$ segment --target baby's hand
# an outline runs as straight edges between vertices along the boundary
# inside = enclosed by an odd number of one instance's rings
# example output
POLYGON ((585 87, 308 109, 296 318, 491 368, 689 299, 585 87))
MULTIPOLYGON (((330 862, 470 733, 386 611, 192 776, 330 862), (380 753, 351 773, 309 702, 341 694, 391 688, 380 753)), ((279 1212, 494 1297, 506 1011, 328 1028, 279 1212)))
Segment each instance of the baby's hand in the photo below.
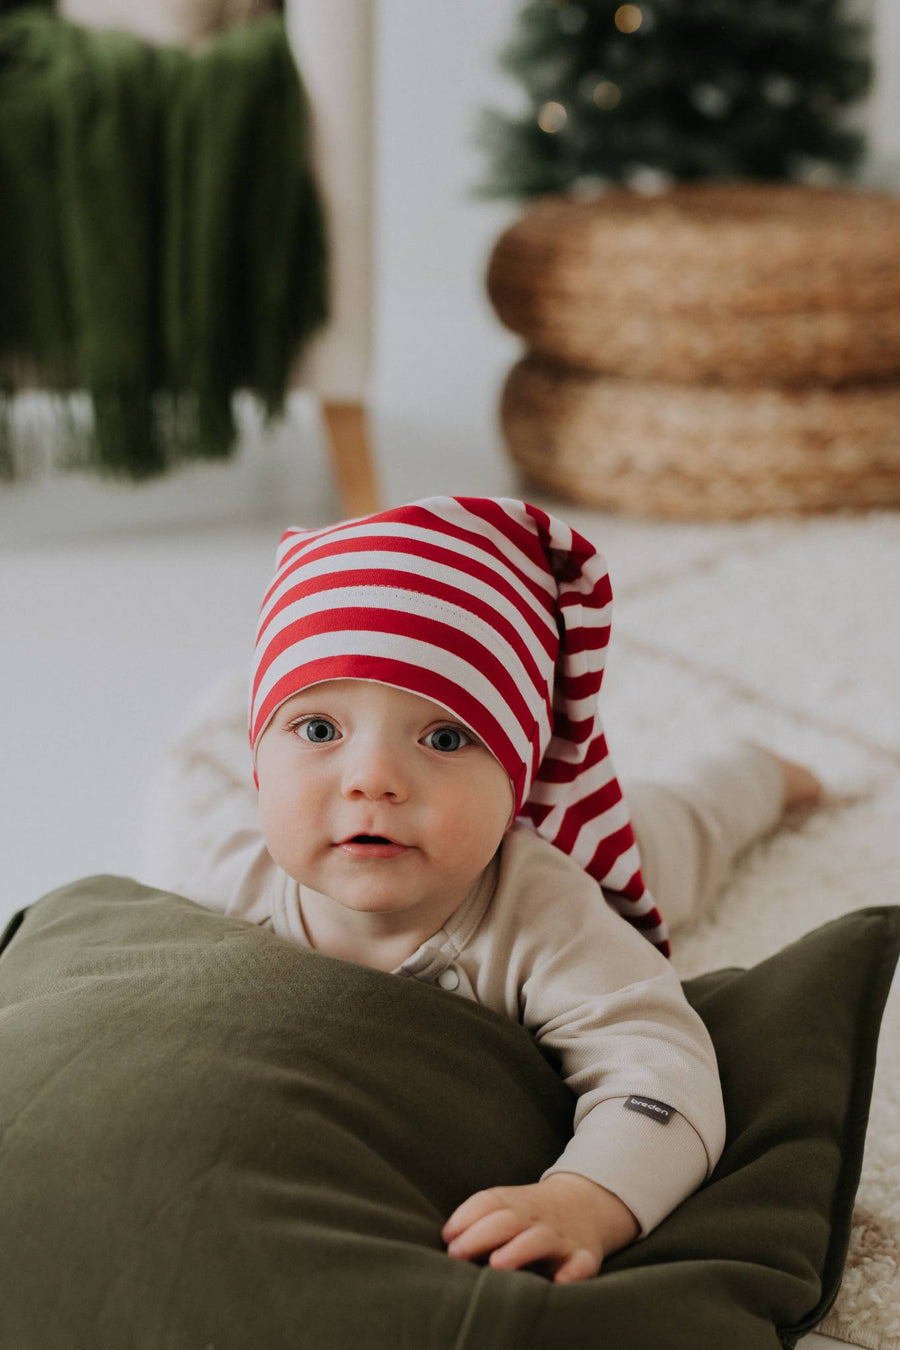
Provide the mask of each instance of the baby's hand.
POLYGON ((490 1252, 489 1263, 495 1269, 516 1269, 539 1261, 546 1266, 556 1283, 572 1282, 596 1276, 604 1258, 635 1240, 640 1226, 629 1208, 609 1190, 578 1174, 560 1171, 533 1185, 497 1187, 475 1193, 456 1209, 445 1224, 440 1235, 448 1245, 448 1255, 467 1260, 490 1252))

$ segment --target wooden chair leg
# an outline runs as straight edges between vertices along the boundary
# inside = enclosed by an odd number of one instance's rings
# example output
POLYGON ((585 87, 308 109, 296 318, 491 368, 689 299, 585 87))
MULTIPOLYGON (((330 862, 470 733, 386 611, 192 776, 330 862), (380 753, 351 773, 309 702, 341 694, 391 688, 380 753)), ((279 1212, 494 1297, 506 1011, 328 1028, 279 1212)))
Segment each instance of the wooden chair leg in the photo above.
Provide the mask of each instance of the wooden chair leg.
POLYGON ((380 507, 365 410, 361 403, 338 403, 325 401, 322 406, 323 419, 329 442, 330 455, 343 510, 348 517, 358 517, 378 511, 380 507))

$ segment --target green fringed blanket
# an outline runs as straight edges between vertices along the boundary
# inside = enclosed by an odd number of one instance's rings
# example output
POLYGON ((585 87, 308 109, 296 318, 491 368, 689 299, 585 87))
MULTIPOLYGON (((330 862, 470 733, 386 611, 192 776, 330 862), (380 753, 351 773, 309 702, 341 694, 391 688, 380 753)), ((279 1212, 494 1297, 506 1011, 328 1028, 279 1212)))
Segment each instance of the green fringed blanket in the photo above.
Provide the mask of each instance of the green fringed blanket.
POLYGON ((230 395, 237 389, 252 390, 272 415, 282 407, 292 357, 327 315, 327 261, 323 215, 308 159, 305 98, 282 22, 277 16, 229 28, 198 53, 151 46, 121 33, 88 31, 43 10, 28 8, 0 15, 0 413, 0 466, 10 478, 18 466, 10 416, 11 395, 24 369, 48 389, 91 393, 94 434, 65 445, 67 461, 137 479, 159 474, 183 457, 227 457, 234 440, 230 395))

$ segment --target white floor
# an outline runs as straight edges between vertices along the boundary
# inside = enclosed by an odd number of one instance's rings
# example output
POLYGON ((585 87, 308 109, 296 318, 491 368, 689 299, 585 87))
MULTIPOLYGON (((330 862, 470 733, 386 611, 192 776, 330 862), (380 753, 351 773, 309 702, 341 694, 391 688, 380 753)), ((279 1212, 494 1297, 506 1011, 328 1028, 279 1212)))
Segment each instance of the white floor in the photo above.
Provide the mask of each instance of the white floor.
MULTIPOLYGON (((144 794, 160 753, 192 699, 225 672, 245 668, 250 656, 256 607, 266 585, 280 528, 297 520, 292 515, 269 524, 128 533, 0 548, 0 732, 5 768, 0 789, 0 854, 5 862, 0 921, 55 886, 94 872, 137 873, 144 794)), ((900 515, 701 526, 631 521, 554 506, 592 536, 606 555, 617 599, 607 683, 607 727, 621 773, 670 769, 689 744, 717 738, 716 709, 727 700, 731 729, 770 737, 840 782, 879 779, 895 788, 900 780, 900 637, 900 515), (628 674, 656 665, 654 706, 629 707, 629 688, 648 687, 628 674), (617 708, 636 733, 627 744, 615 736, 617 708)), ((520 492, 511 474, 491 463, 458 491, 520 492)), ((388 500, 429 491, 424 475, 395 471, 388 500)), ((811 1335, 803 1345, 833 1348, 844 1343, 811 1335)), ((333 510, 326 491, 314 511, 333 510)))

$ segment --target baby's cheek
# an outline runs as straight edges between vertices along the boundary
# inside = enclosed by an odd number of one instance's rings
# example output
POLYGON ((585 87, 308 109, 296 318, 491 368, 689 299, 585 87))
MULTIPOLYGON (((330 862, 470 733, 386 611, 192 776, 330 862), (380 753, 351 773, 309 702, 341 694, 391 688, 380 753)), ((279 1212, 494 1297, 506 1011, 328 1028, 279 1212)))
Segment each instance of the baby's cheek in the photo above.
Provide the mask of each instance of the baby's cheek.
POLYGON ((259 816, 264 839, 270 852, 284 866, 280 854, 291 853, 302 849, 304 837, 308 832, 311 825, 309 804, 291 794, 261 788, 259 803, 259 816))
POLYGON ((497 810, 486 809, 482 806, 480 810, 460 809, 445 826, 445 841, 448 848, 463 864, 476 864, 480 867, 486 866, 498 848, 505 832, 506 816, 497 810))

